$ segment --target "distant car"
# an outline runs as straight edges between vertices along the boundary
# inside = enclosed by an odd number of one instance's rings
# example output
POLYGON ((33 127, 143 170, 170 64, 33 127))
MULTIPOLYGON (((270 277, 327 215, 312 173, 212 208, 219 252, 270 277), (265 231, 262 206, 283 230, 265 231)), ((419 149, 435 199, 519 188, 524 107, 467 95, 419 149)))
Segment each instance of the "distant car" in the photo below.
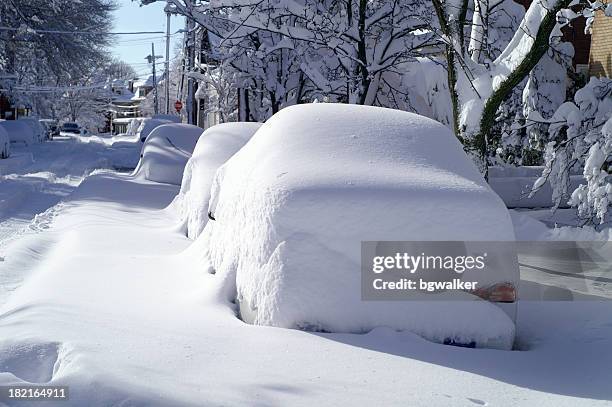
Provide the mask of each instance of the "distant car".
POLYGON ((18 121, 23 122, 31 128, 34 134, 37 141, 40 142, 44 141, 47 137, 45 127, 37 119, 29 117, 23 117, 18 119, 18 121))
POLYGON ((0 159, 8 158, 10 155, 10 139, 8 134, 6 130, 1 126, 0 127, 0 159))
POLYGON ((76 123, 72 122, 66 122, 64 123, 63 123, 60 129, 60 133, 62 133, 81 134, 81 130, 80 126, 76 123))
POLYGON ((59 136, 60 133, 58 121, 53 119, 40 119, 39 121, 45 128, 47 132, 47 139, 51 139, 56 136, 59 136))

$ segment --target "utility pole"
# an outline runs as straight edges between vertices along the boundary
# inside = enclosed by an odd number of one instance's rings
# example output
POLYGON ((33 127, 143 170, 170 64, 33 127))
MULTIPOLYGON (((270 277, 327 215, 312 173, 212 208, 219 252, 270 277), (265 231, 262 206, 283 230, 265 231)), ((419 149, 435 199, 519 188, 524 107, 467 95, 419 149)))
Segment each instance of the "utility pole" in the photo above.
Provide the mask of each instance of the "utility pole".
POLYGON ((148 62, 152 64, 153 89, 154 95, 154 113, 157 114, 159 113, 158 100, 157 84, 156 73, 156 58, 163 58, 160 56, 155 56, 154 43, 151 43, 152 51, 150 55, 145 58, 148 62))
POLYGON ((165 59, 166 57, 165 66, 165 113, 168 114, 170 113, 170 98, 169 94, 170 84, 170 32, 171 16, 170 11, 166 5, 166 14, 167 18, 166 29, 166 52, 165 59))
POLYGON ((194 19, 186 18, 186 35, 187 41, 186 48, 187 62, 186 66, 187 78, 187 89, 186 108, 186 112, 189 124, 194 124, 194 79, 188 74, 192 72, 195 65, 195 24, 193 20, 194 19))

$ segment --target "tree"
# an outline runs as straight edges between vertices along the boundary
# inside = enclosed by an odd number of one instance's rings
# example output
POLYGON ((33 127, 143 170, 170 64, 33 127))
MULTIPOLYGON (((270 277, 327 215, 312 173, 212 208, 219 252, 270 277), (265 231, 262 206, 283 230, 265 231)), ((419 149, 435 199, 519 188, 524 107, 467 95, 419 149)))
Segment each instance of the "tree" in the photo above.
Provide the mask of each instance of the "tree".
MULTIPOLYGON (((432 0, 436 13, 442 39, 445 43, 449 86, 453 108, 454 130, 468 152, 472 154, 483 173, 487 174, 487 154, 488 138, 494 126, 498 111, 504 101, 538 64, 549 48, 550 41, 557 45, 561 38, 561 28, 580 14, 566 10, 572 0, 534 0, 521 21, 511 40, 495 60, 482 55, 487 50, 488 38, 491 34, 489 17, 491 6, 487 0, 475 0, 471 21, 468 21, 469 0, 432 0), (467 27, 469 41, 467 40, 465 27, 467 27)), ((591 3, 582 5, 584 11, 602 7, 601 3, 591 3)))

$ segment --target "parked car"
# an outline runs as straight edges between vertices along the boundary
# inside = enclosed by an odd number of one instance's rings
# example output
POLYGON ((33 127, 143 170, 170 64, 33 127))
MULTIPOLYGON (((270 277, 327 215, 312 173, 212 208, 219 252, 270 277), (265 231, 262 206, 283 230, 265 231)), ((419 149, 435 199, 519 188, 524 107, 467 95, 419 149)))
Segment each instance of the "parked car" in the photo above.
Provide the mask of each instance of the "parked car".
POLYGON ((60 133, 58 121, 54 119, 40 119, 39 121, 45 128, 47 132, 47 139, 51 139, 56 136, 59 136, 60 133))
POLYGON ((63 123, 60 129, 60 133, 81 134, 81 128, 77 123, 73 122, 67 122, 63 123))
POLYGON ((10 155, 10 139, 8 134, 4 127, 0 126, 0 157, 1 159, 8 158, 10 155))
POLYGON ((33 129, 28 125, 26 121, 22 120, 7 120, 5 121, 1 121, 0 124, 8 134, 11 144, 23 144, 27 146, 38 142, 39 140, 33 129))
POLYGON ((37 141, 40 142, 44 141, 47 137, 46 135, 46 131, 44 127, 37 119, 29 117, 22 117, 17 120, 26 123, 32 130, 34 134, 37 141))
POLYGON ((144 143, 139 164, 135 171, 136 174, 143 175, 145 179, 158 182, 180 185, 182 179, 185 166, 192 154, 198 140, 203 132, 203 128, 188 124, 169 123, 154 128, 144 143))
POLYGON ((492 264, 506 273, 492 273, 483 293, 469 288, 439 293, 437 298, 418 292, 418 300, 363 300, 363 286, 362 271, 362 242, 396 241, 400 243, 442 241, 486 242, 513 241, 515 237, 509 213, 501 199, 493 192, 450 130, 436 121, 411 113, 378 107, 322 103, 297 105, 283 109, 268 120, 242 148, 218 169, 212 187, 207 224, 196 242, 203 249, 214 273, 233 287, 240 318, 249 323, 322 332, 363 333, 382 326, 397 330, 414 332, 431 341, 459 346, 512 349, 516 329, 513 311, 497 304, 516 306, 518 265, 515 252, 511 262, 492 264))

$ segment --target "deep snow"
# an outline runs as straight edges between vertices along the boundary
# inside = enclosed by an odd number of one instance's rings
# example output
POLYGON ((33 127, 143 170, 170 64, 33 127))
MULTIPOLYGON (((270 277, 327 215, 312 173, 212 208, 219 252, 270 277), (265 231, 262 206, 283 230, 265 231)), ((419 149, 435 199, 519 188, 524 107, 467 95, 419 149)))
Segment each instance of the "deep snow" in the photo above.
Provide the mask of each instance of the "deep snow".
POLYGON ((285 108, 268 120, 245 146, 219 169, 212 189, 210 211, 216 220, 207 224, 195 245, 207 256, 215 272, 227 282, 229 299, 237 298, 243 318, 257 324, 332 332, 366 332, 379 325, 415 332, 440 343, 450 337, 465 343, 474 342, 479 346, 511 348, 514 334, 513 321, 496 306, 469 295, 467 300, 450 304, 439 301, 361 301, 361 241, 446 240, 497 241, 514 240, 512 223, 503 202, 492 192, 449 130, 438 122, 410 113, 374 107, 336 104, 306 104, 285 108))
MULTIPOLYGON (((435 344, 410 334, 380 327, 366 334, 318 334, 288 329, 248 325, 235 318, 236 306, 225 300, 222 277, 206 273, 204 257, 174 225, 179 221, 174 212, 165 208, 178 192, 178 187, 133 178, 125 174, 97 172, 59 198, 64 200, 26 224, 35 226, 3 248, 6 262, 0 262, 0 287, 5 287, 8 265, 17 258, 22 264, 19 269, 27 276, 12 293, 0 292, 0 384, 45 383, 70 386, 71 398, 61 406, 126 406, 279 405, 512 406, 612 406, 612 302, 521 302, 519 307, 518 336, 519 352, 460 348, 435 344)), ((70 149, 92 152, 87 158, 122 155, 111 147, 111 140, 94 137, 79 145, 42 143, 44 160, 60 172, 80 174, 86 160, 67 160, 63 153, 70 149)), ((21 161, 12 161, 12 173, 26 173, 33 163, 19 155, 21 161)), ((37 402, 31 406, 61 405, 37 402)))

